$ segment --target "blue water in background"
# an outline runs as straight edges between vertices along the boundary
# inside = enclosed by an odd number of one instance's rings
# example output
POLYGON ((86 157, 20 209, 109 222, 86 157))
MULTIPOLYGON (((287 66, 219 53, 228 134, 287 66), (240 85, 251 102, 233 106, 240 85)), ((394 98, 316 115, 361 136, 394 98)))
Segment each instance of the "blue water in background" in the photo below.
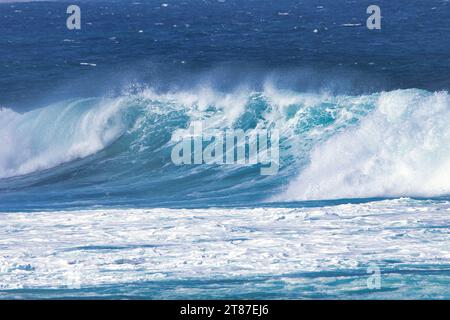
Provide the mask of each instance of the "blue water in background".
POLYGON ((140 2, 132 1, 81 1, 82 17, 82 30, 66 30, 66 12, 68 1, 0 4, 0 13, 2 17, 0 50, 2 58, 0 92, 2 105, 20 110, 36 108, 44 100, 104 94, 135 81, 141 81, 161 88, 190 85, 201 72, 213 73, 218 86, 225 87, 248 78, 257 82, 259 76, 273 71, 304 70, 304 75, 283 75, 284 85, 304 90, 316 90, 321 86, 332 86, 339 90, 369 91, 379 89, 419 88, 432 90, 449 88, 449 42, 447 38, 449 11, 447 1, 377 1, 382 9, 382 29, 373 31, 366 29, 366 8, 373 2, 367 1, 261 1, 165 1, 170 6, 162 7, 163 1, 140 2), (97 64, 97 68, 87 68, 79 65, 85 61, 97 64), (356 27, 342 27, 346 24, 361 24, 356 27))
MULTIPOLYGON (((5 125, 12 122, 12 129, 0 131, 6 142, 0 153, 0 208, 1 212, 52 211, 109 208, 213 208, 285 207, 289 208, 322 207, 348 203, 357 204, 399 197, 389 193, 360 198, 280 201, 271 199, 284 192, 288 186, 308 164, 312 150, 334 135, 359 125, 360 121, 376 109, 379 92, 399 91, 425 99, 435 91, 447 91, 450 87, 450 3, 443 0, 415 1, 376 1, 382 10, 382 30, 366 29, 366 9, 374 1, 293 1, 289 0, 159 1, 101 1, 0 3, 0 104, 5 125), (238 168, 217 166, 175 166, 170 162, 171 136, 176 129, 185 128, 194 120, 215 119, 225 128, 253 129, 262 124, 269 127, 281 124, 273 119, 281 112, 285 112, 281 126, 291 129, 281 139, 281 168, 278 176, 260 176, 260 166, 238 168), (284 110, 274 101, 285 92, 302 98, 328 96, 310 108, 307 102, 295 102, 284 110), (69 4, 79 4, 82 15, 82 30, 66 29, 66 9, 69 4), (227 107, 234 107, 233 99, 224 107, 222 102, 241 93, 246 100, 239 116, 228 123, 227 107), (84 155, 82 143, 89 139, 100 144, 84 155), (198 107, 204 96, 210 94, 206 108, 198 107), (339 115, 348 111, 352 114, 341 124, 339 115), (267 83, 276 88, 275 93, 267 89, 267 83), (92 130, 84 126, 89 119, 92 130), (109 111, 110 105, 119 106, 109 111)), ((75 291, 73 296, 174 298, 181 297, 218 298, 200 289, 227 282, 231 289, 221 288, 220 297, 239 298, 293 298, 276 279, 262 277, 227 280, 210 283, 206 280, 121 285, 75 291), (186 286, 191 293, 171 294, 171 289, 186 286), (248 290, 249 283, 259 283, 263 289, 248 290)), ((26 297, 72 297, 72 291, 24 291, 11 293, 26 297)), ((444 285, 448 275, 447 268, 440 266, 438 271, 411 273, 412 282, 423 275, 431 284, 435 275, 444 285)), ((307 273, 303 284, 309 298, 334 298, 340 295, 310 292, 309 281, 324 276, 307 273)), ((447 200, 447 194, 437 193, 426 196, 414 193, 405 195, 428 201, 447 200)), ((364 269, 343 272, 350 284, 364 269)), ((324 286, 339 287, 333 280, 324 280, 324 286)), ((409 277, 403 280, 406 287, 409 277)))
MULTIPOLYGON (((219 92, 231 92, 241 84, 255 91, 260 90, 269 77, 278 88, 310 93, 324 91, 348 95, 369 94, 382 90, 417 88, 429 90, 447 90, 450 83, 447 75, 450 70, 449 43, 447 39, 449 11, 446 1, 381 1, 383 19, 382 30, 368 30, 365 25, 367 1, 326 1, 320 4, 307 1, 171 1, 164 7, 162 2, 108 1, 79 2, 82 10, 82 30, 69 31, 65 24, 67 3, 59 2, 0 4, 1 25, 0 105, 21 113, 62 101, 92 97, 120 97, 125 89, 138 92, 140 87, 149 87, 160 92, 189 90, 203 84, 219 92)), ((62 207, 73 207, 96 204, 155 206, 205 206, 228 203, 232 205, 259 205, 262 199, 278 192, 300 168, 287 157, 283 172, 277 179, 266 179, 258 193, 258 183, 246 192, 227 189, 254 176, 258 169, 241 171, 212 196, 210 182, 215 183, 217 177, 209 172, 200 173, 169 185, 165 170, 176 170, 166 166, 171 151, 158 149, 170 138, 171 130, 159 131, 148 138, 146 145, 157 151, 157 160, 152 150, 139 154, 129 154, 128 146, 139 137, 125 135, 111 146, 85 159, 46 171, 0 182, 1 196, 0 207, 4 210, 62 207), (196 192, 194 197, 180 196, 180 190, 196 192), (140 177, 136 177, 136 171, 156 173, 140 177), (108 159, 116 159, 112 167, 103 164, 108 159), (143 166, 129 166, 129 161, 136 161, 143 166), (134 190, 130 180, 137 184, 134 190)), ((242 117, 237 127, 251 126, 259 120, 252 110, 270 108, 262 97, 242 117)), ((139 116, 142 101, 132 101, 133 106, 125 113, 130 126, 139 116)), ((170 127, 186 127, 190 119, 184 114, 171 113, 170 127)), ((326 113, 319 123, 328 121, 326 113)), ((308 149, 300 151, 308 157, 308 149)))

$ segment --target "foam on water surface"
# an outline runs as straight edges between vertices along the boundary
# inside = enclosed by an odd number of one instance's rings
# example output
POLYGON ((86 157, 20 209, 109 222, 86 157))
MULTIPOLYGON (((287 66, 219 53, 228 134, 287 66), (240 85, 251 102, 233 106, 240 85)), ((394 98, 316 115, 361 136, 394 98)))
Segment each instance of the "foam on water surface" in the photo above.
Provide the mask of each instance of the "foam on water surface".
MULTIPOLYGON (((263 297, 265 293, 294 298, 307 297, 312 294, 322 298, 343 296, 351 294, 361 297, 401 297, 405 290, 413 295, 427 297, 427 292, 410 290, 416 283, 404 284, 411 276, 430 273, 448 280, 450 260, 449 241, 450 217, 450 203, 401 199, 361 204, 349 204, 330 207, 306 208, 204 209, 130 209, 24 213, 1 213, 0 221, 1 270, 0 274, 1 296, 33 296, 33 292, 45 289, 50 296, 54 289, 60 295, 120 296, 120 290, 132 287, 125 295, 150 298, 161 297, 186 297, 187 291, 171 290, 177 285, 189 288, 189 293, 205 297, 215 297, 204 281, 221 282, 218 294, 239 296, 249 283, 257 285, 248 294, 254 297, 263 297), (366 268, 374 262, 382 271, 382 288, 377 291, 366 290, 366 268), (267 291, 267 286, 277 286, 279 288, 267 291), (150 289, 158 283, 159 288, 150 289)), ((448 296, 448 291, 437 283, 431 289, 433 294, 448 296)))
POLYGON ((381 93, 374 103, 375 108, 368 116, 362 119, 359 125, 338 133, 323 143, 316 145, 311 153, 310 162, 281 198, 285 200, 301 200, 324 199, 416 196, 425 197, 442 196, 450 194, 450 148, 448 143, 450 136, 450 130, 447 123, 450 116, 450 99, 447 92, 430 93, 418 90, 399 90, 390 92, 381 93))

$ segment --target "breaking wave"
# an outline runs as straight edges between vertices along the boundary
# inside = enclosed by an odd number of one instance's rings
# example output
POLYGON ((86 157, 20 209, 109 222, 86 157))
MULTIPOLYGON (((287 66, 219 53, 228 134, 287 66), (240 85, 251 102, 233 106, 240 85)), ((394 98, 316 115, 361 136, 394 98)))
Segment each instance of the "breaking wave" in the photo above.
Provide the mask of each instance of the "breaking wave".
MULTIPOLYGON (((212 205, 225 203, 244 204, 254 201, 295 201, 352 198, 417 196, 431 197, 450 194, 450 128, 447 123, 450 118, 450 99, 447 92, 430 92, 414 89, 359 95, 340 95, 325 93, 300 93, 267 85, 258 92, 244 87, 225 92, 202 86, 191 90, 168 91, 163 93, 150 89, 146 89, 112 98, 73 99, 21 114, 9 109, 0 109, 0 133, 2 140, 0 155, 0 190, 12 190, 16 187, 39 188, 45 198, 45 185, 59 202, 74 198, 119 203, 133 202, 159 204, 187 203, 212 205), (174 166, 169 157, 174 143, 170 137, 176 130, 186 128, 194 121, 202 121, 214 129, 240 128, 250 130, 264 128, 278 129, 280 133, 280 172, 274 176, 261 176, 258 165, 244 167, 211 165, 174 166), (55 192, 55 184, 62 187, 55 192)), ((18 201, 15 194, 9 201, 18 201)))

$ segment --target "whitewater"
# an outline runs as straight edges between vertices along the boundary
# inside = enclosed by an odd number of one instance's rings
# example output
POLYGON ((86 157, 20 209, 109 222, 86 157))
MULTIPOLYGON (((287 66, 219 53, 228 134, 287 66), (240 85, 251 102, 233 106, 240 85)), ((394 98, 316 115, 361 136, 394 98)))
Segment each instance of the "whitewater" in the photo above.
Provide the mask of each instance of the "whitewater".
POLYGON ((188 90, 162 92, 149 88, 112 97, 70 99, 22 113, 5 108, 0 111, 0 135, 2 139, 0 158, 0 297, 36 298, 41 297, 166 298, 342 298, 448 298, 448 272, 450 265, 448 246, 450 176, 450 130, 447 124, 450 114, 450 99, 447 91, 434 92, 412 89, 357 95, 338 95, 327 92, 307 93, 281 89, 269 84, 259 91, 241 87, 227 93, 204 86, 188 90), (190 165, 175 166, 170 159, 173 132, 187 129, 194 121, 201 121, 209 128, 255 130, 271 127, 280 131, 280 172, 274 176, 261 176, 259 166, 190 165), (381 269, 381 289, 373 291, 367 287, 370 266, 381 269))
POLYGON ((246 191, 259 201, 293 201, 396 197, 440 197, 450 194, 450 148, 447 142, 450 136, 450 130, 447 124, 450 114, 450 99, 447 92, 430 92, 414 89, 390 91, 358 96, 334 95, 327 93, 302 93, 277 89, 267 84, 263 91, 257 92, 242 88, 227 93, 203 87, 194 90, 156 93, 152 88, 114 98, 92 98, 65 101, 20 114, 9 109, 0 110, 0 134, 3 138, 0 156, 0 187, 19 185, 31 188, 40 181, 51 178, 56 184, 65 182, 58 179, 77 169, 76 179, 82 186, 76 185, 75 192, 81 189, 84 195, 106 189, 110 194, 128 187, 131 181, 147 195, 167 199, 177 194, 185 202, 191 201, 185 192, 200 192, 207 185, 208 191, 202 200, 208 206, 208 199, 213 204, 225 199, 234 203, 248 204, 248 198, 244 203, 238 196, 246 191), (256 131, 263 128, 276 129, 280 132, 280 173, 273 177, 264 177, 257 174, 258 166, 189 165, 177 166, 170 162, 170 153, 175 143, 171 138, 173 133, 188 128, 190 124, 199 121, 206 123, 206 129, 219 129, 236 128, 256 131), (186 182, 186 189, 161 190, 162 184, 168 185, 186 182), (264 189, 268 194, 260 195, 255 191, 264 189))
POLYGON ((0 262, 0 297, 31 298, 67 298, 71 297, 173 299, 180 298, 252 298, 256 299, 351 298, 368 299, 449 298, 447 273, 450 267, 450 252, 447 246, 450 204, 447 200, 438 202, 399 199, 359 204, 349 204, 316 208, 188 209, 105 209, 53 212, 0 214, 0 240, 3 257, 0 262), (376 291, 367 289, 368 267, 374 265, 381 270, 381 289, 376 291))
POLYGON ((377 0, 383 16, 379 31, 366 28, 368 2, 351 0, 327 1, 312 6, 311 1, 277 0, 127 1, 76 1, 81 10, 81 30, 67 30, 67 2, 53 1, 0 2, 0 169, 0 299, 22 298, 37 299, 384 299, 450 299, 450 143, 450 90, 449 1, 377 0), (199 122, 205 131, 279 132, 279 169, 275 175, 260 175, 265 164, 245 165, 202 164, 176 165, 170 156, 179 141, 173 137, 187 132, 199 122), (380 286, 368 285, 376 277, 380 286))
POLYGON ((381 30, 369 30, 366 26, 368 4, 363 1, 321 1, 320 5, 291 0, 164 1, 81 1, 81 30, 67 30, 65 1, 25 1, 0 4, 0 180, 0 299, 16 298, 227 299, 323 299, 450 298, 450 221, 450 136, 449 55, 448 28, 450 2, 439 0, 415 1, 376 1, 382 12, 381 30), (173 137, 187 132, 194 123, 201 123, 205 132, 237 130, 255 134, 262 131, 279 132, 279 169, 276 175, 261 176, 262 165, 175 165, 170 156, 178 141, 173 137), (367 284, 377 269, 381 286, 373 288, 367 284))

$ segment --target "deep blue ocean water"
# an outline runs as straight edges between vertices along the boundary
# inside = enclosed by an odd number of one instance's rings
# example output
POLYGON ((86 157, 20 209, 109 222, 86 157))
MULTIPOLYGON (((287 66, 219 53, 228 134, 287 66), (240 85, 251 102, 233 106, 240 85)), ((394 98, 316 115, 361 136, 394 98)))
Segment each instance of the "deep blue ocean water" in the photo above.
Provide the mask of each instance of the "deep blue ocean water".
POLYGON ((373 1, 210 0, 124 1, 103 1, 0 3, 0 209, 1 213, 0 297, 51 298, 63 297, 116 298, 448 298, 450 254, 448 250, 450 175, 449 149, 450 83, 450 3, 444 0, 416 1, 377 1, 382 13, 382 30, 367 30, 367 8, 373 1), (176 166, 171 162, 172 133, 200 120, 219 130, 272 128, 280 131, 280 171, 274 176, 261 176, 261 165, 247 166, 197 165, 176 166), (81 30, 66 29, 67 5, 76 3, 81 9, 81 30), (373 290, 366 287, 367 268, 372 262, 381 268, 382 288, 373 290), (80 280, 77 267, 87 271, 80 280), (65 274, 75 265, 75 273, 65 274))

